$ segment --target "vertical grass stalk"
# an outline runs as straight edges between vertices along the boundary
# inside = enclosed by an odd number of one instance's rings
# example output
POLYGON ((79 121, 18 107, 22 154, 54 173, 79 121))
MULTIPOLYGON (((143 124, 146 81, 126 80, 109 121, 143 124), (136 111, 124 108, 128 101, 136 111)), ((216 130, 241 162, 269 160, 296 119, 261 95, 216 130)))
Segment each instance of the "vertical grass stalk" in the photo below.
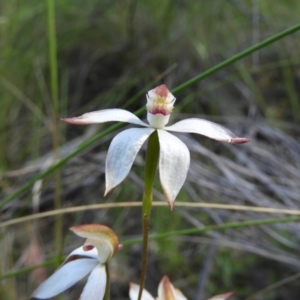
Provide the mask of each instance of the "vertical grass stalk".
MULTIPOLYGON (((56 162, 59 158, 59 119, 58 90, 58 81, 57 58, 56 33, 55 26, 55 7, 54 0, 47 0, 48 22, 49 53, 50 75, 51 98, 52 100, 52 123, 53 121, 52 131, 53 149, 56 162)), ((58 262, 59 262, 62 250, 62 218, 58 215, 56 218, 54 231, 58 262)), ((55 182, 54 205, 55 209, 61 209, 60 184, 60 175, 58 170, 54 177, 55 182)))

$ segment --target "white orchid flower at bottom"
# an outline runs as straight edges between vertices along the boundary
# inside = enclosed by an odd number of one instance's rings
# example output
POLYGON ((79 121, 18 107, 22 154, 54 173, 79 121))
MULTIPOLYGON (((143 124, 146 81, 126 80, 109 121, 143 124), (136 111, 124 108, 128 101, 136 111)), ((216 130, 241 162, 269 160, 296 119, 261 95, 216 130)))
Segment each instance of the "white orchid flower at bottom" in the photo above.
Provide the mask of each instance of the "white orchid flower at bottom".
POLYGON ((76 234, 81 237, 87 238, 83 246, 76 249, 69 254, 59 269, 35 290, 31 297, 37 299, 49 299, 61 293, 69 288, 89 274, 88 280, 80 297, 81 300, 96 300, 103 299, 105 293, 107 281, 106 265, 112 256, 120 247, 118 238, 114 232, 107 226, 95 224, 88 224, 71 227, 70 229, 76 234))
MULTIPOLYGON (((179 289, 175 289, 174 287, 167 276, 164 276, 161 281, 158 288, 158 297, 156 298, 152 297, 151 295, 148 291, 144 289, 142 295, 141 300, 187 300, 187 299, 182 293, 179 289)), ((138 284, 130 283, 130 289, 129 294, 130 300, 137 300, 138 298, 140 286, 138 284)), ((208 299, 209 300, 228 300, 233 294, 234 293, 230 292, 229 293, 218 295, 208 299)))
MULTIPOLYGON (((158 291, 158 296, 156 300, 187 300, 187 298, 183 295, 179 289, 175 289, 168 277, 169 276, 164 276, 160 282, 159 284, 158 291)), ((134 283, 130 283, 130 289, 129 294, 130 300, 137 300, 138 298, 140 286, 139 285, 134 283)), ((147 290, 144 289, 142 295, 142 300, 155 300, 147 290)))
POLYGON ((145 123, 129 111, 121 109, 108 109, 86 113, 79 117, 67 118, 61 119, 68 124, 81 125, 96 124, 113 121, 125 122, 145 127, 127 129, 115 136, 109 148, 106 161, 106 186, 105 195, 124 180, 131 168, 138 152, 143 144, 154 131, 157 131, 160 149, 159 160, 159 165, 160 179, 164 194, 171 209, 173 208, 175 200, 186 178, 190 162, 190 153, 184 142, 168 132, 177 132, 196 133, 223 142, 234 144, 248 143, 250 139, 237 137, 234 133, 219 125, 206 120, 194 118, 186 119, 166 127, 175 102, 175 98, 165 85, 161 85, 151 90, 147 93, 147 119, 149 124, 145 123))

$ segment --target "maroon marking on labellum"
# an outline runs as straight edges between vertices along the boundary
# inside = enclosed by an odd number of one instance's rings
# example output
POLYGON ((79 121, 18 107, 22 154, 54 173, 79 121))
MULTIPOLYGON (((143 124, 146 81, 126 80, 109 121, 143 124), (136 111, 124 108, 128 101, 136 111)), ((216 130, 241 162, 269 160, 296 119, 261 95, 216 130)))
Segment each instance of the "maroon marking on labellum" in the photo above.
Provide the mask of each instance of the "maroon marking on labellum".
POLYGON ((91 245, 86 245, 84 246, 83 247, 84 251, 89 251, 93 249, 95 247, 91 245))
POLYGON ((165 109, 160 108, 156 108, 152 110, 151 111, 150 113, 154 115, 159 114, 161 114, 165 116, 168 115, 168 114, 165 109))

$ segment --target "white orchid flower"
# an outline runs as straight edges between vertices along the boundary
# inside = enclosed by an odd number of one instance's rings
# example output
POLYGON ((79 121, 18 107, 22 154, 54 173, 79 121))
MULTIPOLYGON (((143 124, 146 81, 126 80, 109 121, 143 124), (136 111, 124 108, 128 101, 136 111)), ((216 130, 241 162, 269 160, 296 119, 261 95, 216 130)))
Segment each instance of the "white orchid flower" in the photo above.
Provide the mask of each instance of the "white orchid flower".
POLYGON ((158 134, 160 148, 159 161, 159 166, 160 180, 164 194, 172 210, 176 197, 184 183, 189 168, 190 160, 189 150, 183 142, 168 132, 183 132, 200 134, 219 141, 234 144, 246 143, 250 140, 246 138, 240 138, 227 129, 217 124, 206 120, 194 118, 186 119, 166 127, 175 102, 175 98, 165 85, 161 85, 151 90, 147 93, 147 118, 149 125, 130 112, 122 109, 107 109, 83 114, 82 116, 62 119, 66 123, 79 125, 96 124, 113 121, 125 122, 145 127, 143 128, 133 128, 125 130, 114 137, 109 148, 106 161, 106 186, 105 195, 116 186, 122 182, 128 174, 132 166, 136 156, 142 145, 152 133, 156 130, 158 134))
MULTIPOLYGON (((160 282, 159 284, 158 291, 158 296, 156 300, 187 300, 187 299, 182 293, 179 289, 175 289, 168 277, 169 276, 164 276, 160 282)), ((134 283, 130 283, 130 287, 129 294, 130 300, 137 300, 138 298, 139 291, 140 287, 139 285, 134 283)), ((142 295, 141 299, 144 300, 155 300, 147 290, 144 289, 142 295)))
MULTIPOLYGON (((158 288, 158 297, 156 298, 152 297, 150 293, 146 290, 144 288, 142 295, 141 300, 187 300, 187 299, 182 293, 179 289, 175 289, 174 287, 167 276, 164 276, 161 281, 158 288)), ((136 300, 138 299, 139 291, 140 286, 138 284, 130 283, 130 289, 129 294, 130 300, 136 300)), ((230 292, 225 294, 215 296, 207 300, 228 300, 233 294, 234 293, 230 292)))
POLYGON ((103 225, 93 224, 88 224, 71 227, 70 229, 76 234, 81 237, 87 238, 83 246, 76 249, 69 254, 59 269, 36 289, 32 295, 32 298, 41 299, 49 299, 61 293, 69 288, 89 274, 88 280, 80 297, 81 300, 99 300, 103 299, 105 293, 107 281, 106 265, 112 256, 120 247, 118 238, 114 232, 109 228, 103 225))

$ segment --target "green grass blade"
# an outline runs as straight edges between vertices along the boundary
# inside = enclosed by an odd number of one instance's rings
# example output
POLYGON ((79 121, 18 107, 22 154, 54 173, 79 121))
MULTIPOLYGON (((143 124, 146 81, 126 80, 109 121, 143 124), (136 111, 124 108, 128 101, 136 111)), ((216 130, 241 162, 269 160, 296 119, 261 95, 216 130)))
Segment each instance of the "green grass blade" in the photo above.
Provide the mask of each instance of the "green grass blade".
MULTIPOLYGON (((300 28, 300 23, 283 31, 247 49, 215 66, 193 78, 189 80, 177 87, 172 90, 173 94, 174 93, 178 92, 207 77, 226 67, 258 50, 259 50, 299 30, 300 28)), ((121 127, 122 125, 118 124, 110 127, 102 133, 96 136, 79 147, 73 152, 45 171, 34 177, 25 184, 14 193, 2 201, 0 205, 0 210, 5 205, 20 195, 27 190, 38 180, 50 174, 62 166, 70 159, 80 153, 88 147, 99 139, 103 137, 107 134, 121 127)), ((146 108, 142 108, 135 112, 138 115, 142 113, 146 108)))

